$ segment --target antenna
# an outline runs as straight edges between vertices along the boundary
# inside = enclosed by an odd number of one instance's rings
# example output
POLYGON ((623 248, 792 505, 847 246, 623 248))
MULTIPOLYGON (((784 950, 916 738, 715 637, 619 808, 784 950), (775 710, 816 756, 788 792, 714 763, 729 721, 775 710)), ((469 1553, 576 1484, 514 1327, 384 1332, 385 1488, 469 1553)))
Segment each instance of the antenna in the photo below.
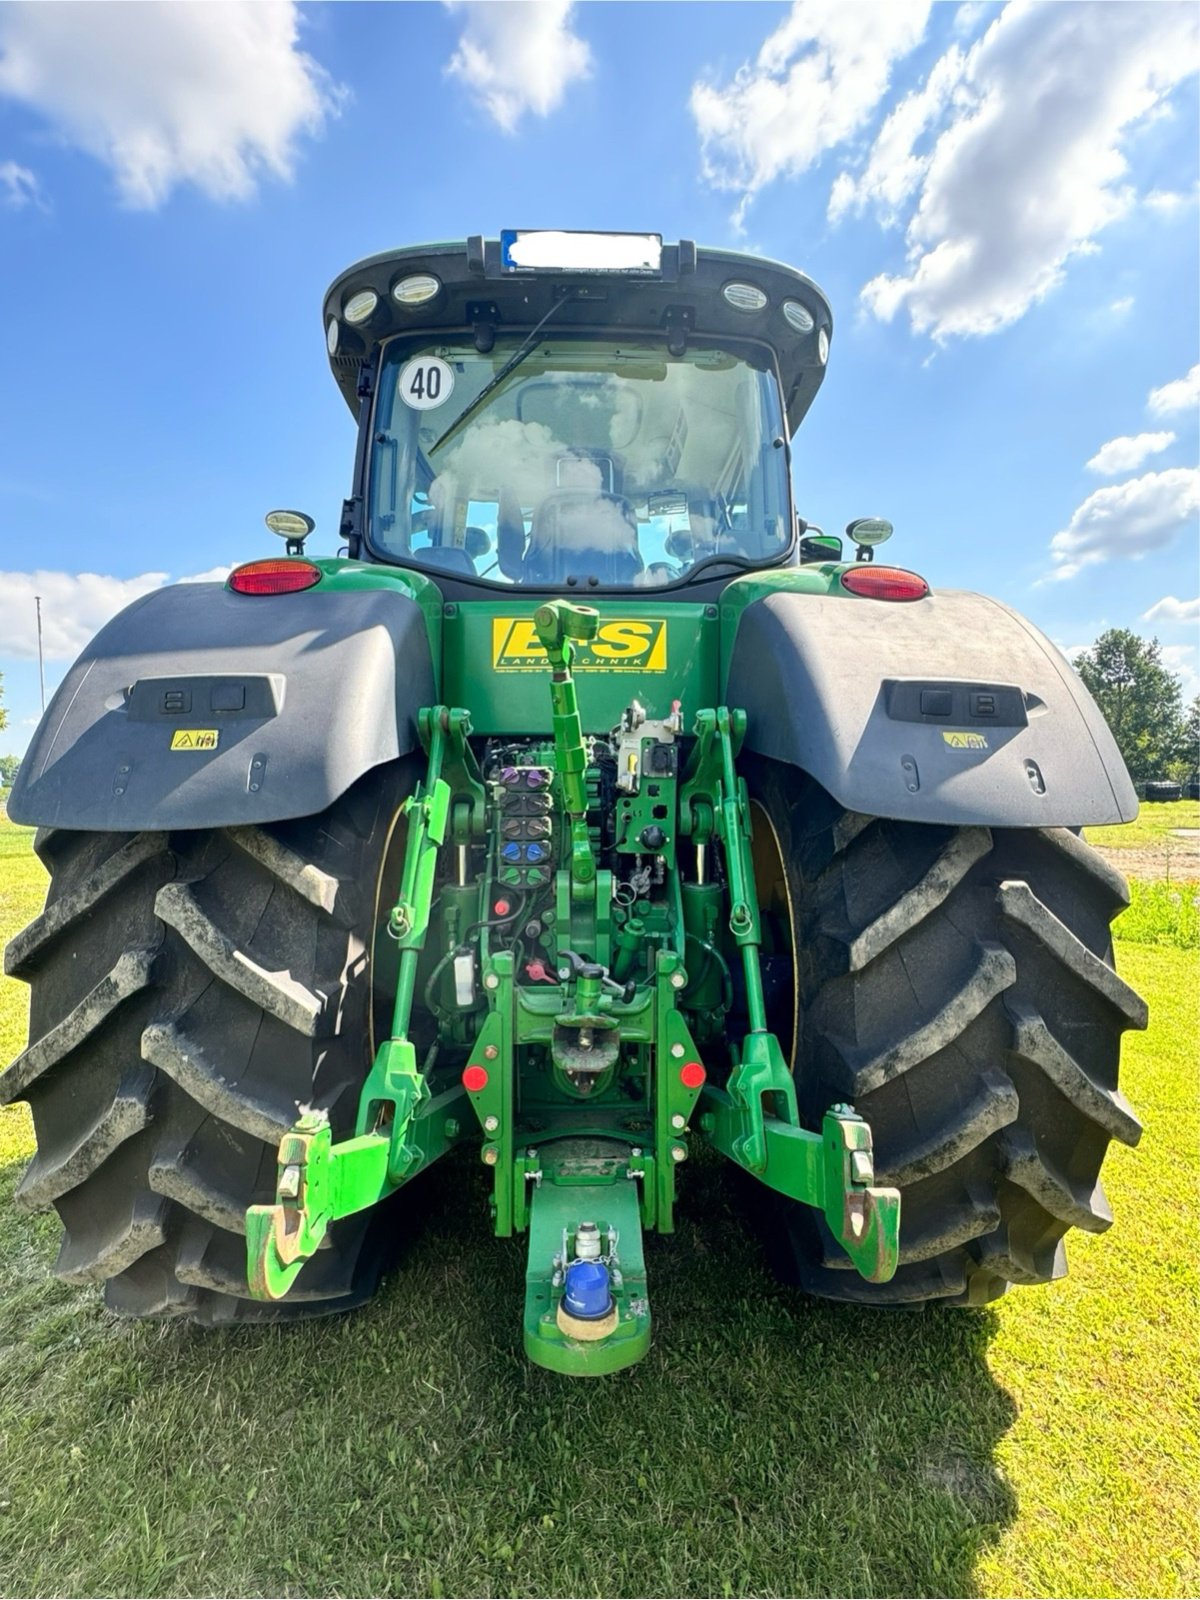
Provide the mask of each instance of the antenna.
POLYGON ((38 654, 41 697, 41 709, 43 716, 45 711, 45 687, 41 605, 41 596, 35 596, 37 620, 38 654))

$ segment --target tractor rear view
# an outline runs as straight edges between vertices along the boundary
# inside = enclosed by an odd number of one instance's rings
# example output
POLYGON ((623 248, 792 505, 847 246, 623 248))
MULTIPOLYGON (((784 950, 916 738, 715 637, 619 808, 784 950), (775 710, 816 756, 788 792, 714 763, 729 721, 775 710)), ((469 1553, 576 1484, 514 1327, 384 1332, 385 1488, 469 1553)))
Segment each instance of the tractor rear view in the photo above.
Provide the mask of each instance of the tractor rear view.
POLYGON ((52 877, 45 911, 8 946, 5 969, 32 985, 30 1046, 0 1077, 0 1101, 29 1100, 39 1143, 17 1197, 62 1217, 61 1276, 100 1284, 112 1310, 215 1324, 343 1311, 371 1295, 403 1187, 455 1145, 470 1145, 489 1174, 495 1233, 529 1238, 523 1345, 534 1362, 569 1375, 608 1374, 645 1354, 652 1324, 642 1233, 668 1233, 693 1148, 705 1141, 771 1190, 777 1252, 809 1293, 870 1304, 930 1301, 972 1306, 1065 1272, 1064 1235, 1112 1222, 1098 1174, 1110 1139, 1135 1144, 1140 1126, 1117 1087, 1121 1033, 1145 1025, 1145 1006, 1113 971, 1109 921, 1126 902, 1124 884, 1081 839, 1081 826, 1130 820, 1137 800, 1102 718, 1059 651, 1007 607, 874 560, 890 524, 859 517, 843 542, 806 525, 792 507, 790 441, 821 384, 833 334, 829 305, 810 279, 779 264, 652 236, 516 232, 377 255, 340 276, 324 302, 329 362, 359 429, 339 559, 308 559, 306 516, 271 513, 288 553, 239 566, 225 584, 173 586, 139 599, 105 627, 69 672, 40 726, 10 801, 52 877))

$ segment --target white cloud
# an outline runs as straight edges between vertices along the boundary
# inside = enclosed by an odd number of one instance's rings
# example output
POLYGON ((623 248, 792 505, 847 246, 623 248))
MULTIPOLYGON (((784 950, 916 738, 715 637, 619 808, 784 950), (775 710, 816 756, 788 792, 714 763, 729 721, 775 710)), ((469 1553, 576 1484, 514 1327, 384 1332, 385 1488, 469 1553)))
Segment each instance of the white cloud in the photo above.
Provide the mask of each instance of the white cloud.
POLYGON ((717 188, 743 193, 734 218, 739 226, 750 201, 761 188, 779 177, 796 176, 811 168, 826 151, 840 144, 864 126, 888 90, 892 65, 915 49, 925 32, 930 0, 795 0, 788 18, 764 41, 753 64, 744 63, 725 88, 703 80, 694 84, 689 102, 701 140, 702 168, 705 179, 717 188))
POLYGON ((30 204, 44 209, 44 204, 36 175, 29 169, 11 160, 0 162, 0 203, 12 208, 20 208, 30 204))
POLYGON ((1152 190, 1144 196, 1143 203, 1148 209, 1163 217, 1172 217, 1189 205, 1195 203, 1197 196, 1197 191, 1187 194, 1174 191, 1152 190))
MULTIPOLYGON (((0 653, 9 658, 37 659, 37 610, 34 596, 41 596, 44 655, 47 660, 73 660, 98 630, 125 606, 169 582, 165 572, 149 572, 128 578, 89 573, 74 574, 58 571, 0 572, 0 653)), ((231 569, 224 565, 198 575, 175 580, 181 582, 223 581, 231 569)))
POLYGON ((1014 0, 964 56, 955 44, 935 66, 925 86, 888 117, 860 179, 840 179, 834 212, 854 201, 878 205, 885 222, 893 218, 898 201, 916 196, 907 225, 907 271, 880 275, 865 285, 861 296, 868 309, 885 321, 905 307, 913 327, 938 339, 994 333, 1018 319, 1061 282, 1070 259, 1096 250, 1095 236, 1135 204, 1122 143, 1136 126, 1163 110, 1172 87, 1195 69, 1200 32, 1197 9, 1189 5, 1029 4, 1014 0), (939 127, 930 149, 922 153, 916 145, 935 119, 939 127))
POLYGON ((513 132, 526 112, 546 117, 560 105, 571 82, 589 76, 592 58, 587 43, 570 30, 572 0, 444 0, 448 10, 465 12, 465 25, 456 50, 445 70, 448 75, 462 79, 495 122, 506 132, 513 132))
POLYGON ((974 33, 983 19, 995 11, 995 5, 981 0, 966 0, 957 7, 953 23, 953 32, 960 37, 968 37, 974 33))
POLYGON ((1152 606, 1143 614, 1142 619, 1153 622, 1184 623, 1200 622, 1200 598, 1189 600, 1181 600, 1173 596, 1166 596, 1152 606))
POLYGON ((874 206, 885 226, 898 222, 900 209, 920 185, 929 166, 931 152, 919 153, 915 146, 940 118, 961 80, 967 59, 956 45, 951 47, 935 66, 923 86, 903 97, 889 114, 873 144, 865 170, 856 178, 846 171, 839 174, 834 183, 828 209, 829 220, 836 222, 851 208, 860 214, 869 204, 874 206))
POLYGON ((1200 692, 1200 676, 1197 672, 1197 649, 1195 645, 1168 645, 1161 648, 1161 655, 1164 665, 1180 679, 1181 697, 1185 704, 1200 692))
POLYGON ((1119 557, 1137 559, 1169 544, 1200 509, 1200 468, 1178 468, 1150 474, 1096 490, 1074 511, 1067 528, 1053 535, 1050 546, 1054 568, 1049 575, 1051 579, 1067 579, 1085 567, 1119 557))
POLYGON ((320 67, 297 47, 298 8, 289 0, 173 0, 169 3, 42 3, 38 0, 14 0, 0 8, 0 94, 23 102, 42 114, 66 141, 104 162, 113 172, 123 202, 138 209, 159 206, 177 184, 191 183, 217 200, 243 199, 252 195, 261 175, 290 179, 298 136, 318 133, 339 98, 320 67))
POLYGON ((1149 392, 1147 403, 1147 409, 1152 416, 1164 416, 1186 411, 1194 411, 1200 403, 1200 362, 1192 367, 1184 378, 1172 381, 1149 392))
POLYGON ((1135 301, 1133 296, 1124 296, 1110 303, 1109 310, 1116 316, 1125 316, 1133 307, 1135 301))
POLYGON ((1155 432, 1115 438, 1105 443, 1086 464, 1087 469, 1103 476, 1111 476, 1136 469, 1149 456, 1163 451, 1175 441, 1176 435, 1172 432, 1155 432))

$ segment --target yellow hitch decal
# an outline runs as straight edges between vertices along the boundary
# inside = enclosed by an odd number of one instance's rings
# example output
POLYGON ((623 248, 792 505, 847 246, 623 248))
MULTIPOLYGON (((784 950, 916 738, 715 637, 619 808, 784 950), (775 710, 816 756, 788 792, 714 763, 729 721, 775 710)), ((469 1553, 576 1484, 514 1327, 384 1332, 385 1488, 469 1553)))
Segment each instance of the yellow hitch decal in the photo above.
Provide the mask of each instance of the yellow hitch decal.
POLYGON ((986 737, 978 733, 966 731, 947 731, 943 730, 942 736, 946 745, 954 749, 978 751, 987 751, 989 747, 986 737))
MULTIPOLYGON (((667 670, 667 625, 665 619, 604 619, 592 640, 573 642, 573 670, 614 672, 627 671, 662 673, 667 670)), ((493 665, 496 671, 549 670, 549 661, 530 618, 496 617, 492 623, 493 665)))
POLYGON ((170 751, 210 751, 217 748, 219 739, 219 729, 180 729, 173 733, 170 746, 170 751))

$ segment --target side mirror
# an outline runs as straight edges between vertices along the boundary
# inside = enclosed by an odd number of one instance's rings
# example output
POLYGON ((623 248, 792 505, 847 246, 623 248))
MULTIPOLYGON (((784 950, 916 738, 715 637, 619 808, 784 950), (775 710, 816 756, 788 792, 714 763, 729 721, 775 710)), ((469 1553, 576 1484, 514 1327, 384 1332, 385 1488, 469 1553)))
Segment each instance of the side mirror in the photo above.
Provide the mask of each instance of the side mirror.
POLYGON ((800 564, 828 561, 838 562, 842 560, 843 542, 839 536, 820 534, 811 534, 800 538, 800 564))
POLYGON ((303 555, 304 540, 315 530, 315 521, 306 514, 292 510, 279 509, 268 512, 263 520, 270 531, 287 540, 287 555, 303 555))
POLYGON ((856 561, 869 561, 873 559, 874 546, 882 543, 891 537, 894 531, 893 526, 887 519, 875 517, 865 517, 852 520, 846 527, 846 536, 856 544, 856 561))

